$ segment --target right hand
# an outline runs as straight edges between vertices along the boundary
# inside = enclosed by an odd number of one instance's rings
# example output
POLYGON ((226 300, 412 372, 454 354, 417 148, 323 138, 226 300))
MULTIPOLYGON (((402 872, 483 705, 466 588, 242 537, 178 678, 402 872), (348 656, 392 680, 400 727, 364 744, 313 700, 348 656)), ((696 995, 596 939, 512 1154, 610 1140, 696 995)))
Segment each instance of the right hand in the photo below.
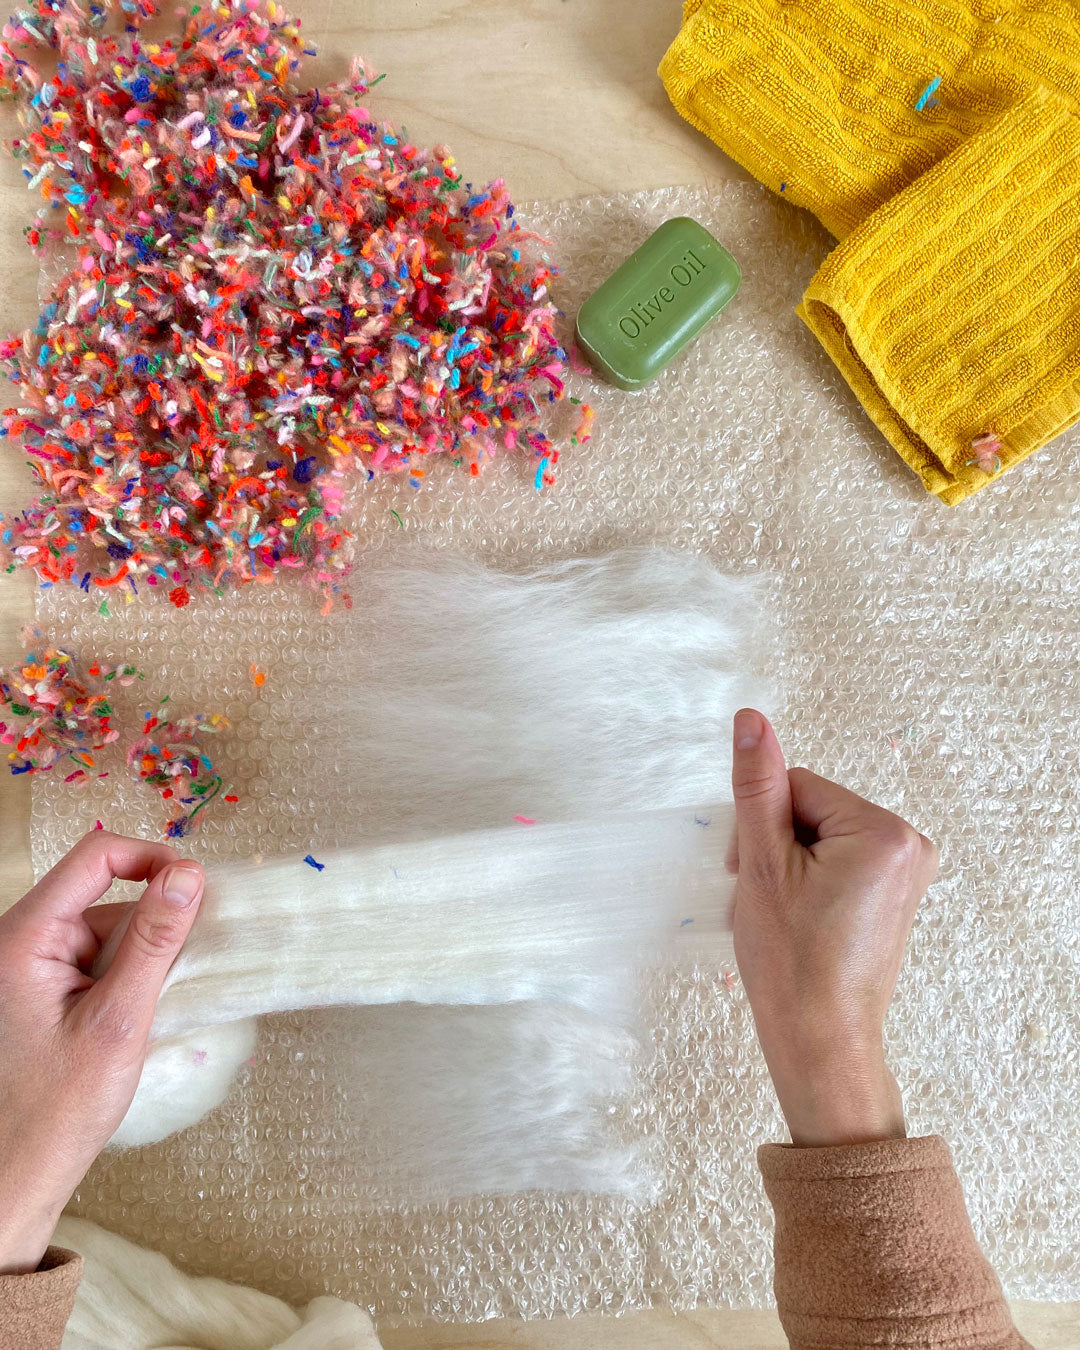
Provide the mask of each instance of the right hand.
POLYGON ((901 818, 804 769, 788 770, 773 728, 761 714, 747 708, 735 717, 733 779, 737 832, 728 865, 738 874, 733 922, 735 954, 750 1001, 760 1041, 794 1144, 802 1146, 837 1145, 899 1137, 905 1134, 900 1092, 885 1062, 882 1038, 884 1017, 892 997, 916 908, 938 871, 937 848, 901 818))

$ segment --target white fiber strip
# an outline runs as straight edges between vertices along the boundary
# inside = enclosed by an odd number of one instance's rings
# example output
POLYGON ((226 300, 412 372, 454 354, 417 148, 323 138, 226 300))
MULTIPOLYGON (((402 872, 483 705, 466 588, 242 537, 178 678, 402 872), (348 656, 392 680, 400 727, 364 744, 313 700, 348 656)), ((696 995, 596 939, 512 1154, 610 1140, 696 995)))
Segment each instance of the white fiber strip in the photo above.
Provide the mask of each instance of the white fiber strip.
POLYGON ((679 944, 728 930, 732 880, 723 866, 731 828, 731 807, 712 806, 703 810, 667 810, 587 823, 522 826, 326 855, 319 871, 297 858, 211 868, 199 918, 167 981, 154 1024, 155 1040, 259 1014, 309 1007, 406 1001, 481 1004, 537 999, 593 1004, 595 982, 613 968, 628 968, 675 950, 679 944))
MULTIPOLYGON (((627 1036, 617 1026, 632 1019, 635 968, 690 947, 727 951, 733 883, 724 866, 733 818, 730 806, 699 810, 667 810, 576 824, 530 825, 325 855, 321 871, 298 858, 211 868, 199 918, 169 977, 155 1017, 152 1045, 132 1108, 111 1142, 118 1147, 151 1142, 195 1121, 223 1099, 236 1072, 253 1052, 255 1016, 300 1008, 393 1003, 476 1005, 509 1004, 492 1022, 469 1023, 469 1040, 458 1045, 458 1087, 444 1075, 443 1135, 471 1140, 450 1167, 442 1150, 416 1147, 404 1155, 429 1193, 547 1177, 570 1189, 591 1176, 593 1186, 627 1194, 642 1177, 638 1156, 589 1127, 601 1099, 625 1079, 630 1058, 611 1049, 627 1036), (503 1146, 475 1147, 483 1122, 498 1118, 503 1146), (479 1065, 501 1046, 502 1069, 483 1075, 479 1065), (462 1078, 460 1055, 471 1050, 480 1061, 462 1078)), ((107 967, 120 933, 102 954, 96 973, 107 967)), ((435 1097, 438 1074, 428 1072, 428 1093, 435 1097)), ((389 1101, 409 1099, 400 1085, 389 1101)))

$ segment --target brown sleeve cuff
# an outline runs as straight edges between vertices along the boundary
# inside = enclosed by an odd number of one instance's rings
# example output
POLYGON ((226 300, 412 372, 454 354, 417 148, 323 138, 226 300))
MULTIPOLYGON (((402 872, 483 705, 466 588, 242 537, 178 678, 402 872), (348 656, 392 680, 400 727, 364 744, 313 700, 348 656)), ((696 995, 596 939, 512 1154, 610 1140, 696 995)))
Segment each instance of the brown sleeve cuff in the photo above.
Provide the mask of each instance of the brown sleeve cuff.
POLYGON ((942 1136, 920 1137, 832 1147, 798 1147, 788 1144, 766 1144, 758 1149, 758 1163, 767 1187, 771 1182, 827 1180, 875 1176, 945 1167, 951 1174, 953 1167, 950 1151, 942 1136))
POLYGON ((0 1350, 58 1350, 73 1307, 83 1267, 83 1258, 71 1250, 49 1246, 37 1270, 29 1274, 0 1276, 0 1350))
POLYGON ((775 1215, 775 1290, 780 1316, 792 1346, 940 1346, 1003 1350, 1025 1345, 1014 1328, 999 1284, 977 1245, 947 1144, 939 1136, 830 1148, 766 1145, 758 1151, 759 1164, 775 1215))

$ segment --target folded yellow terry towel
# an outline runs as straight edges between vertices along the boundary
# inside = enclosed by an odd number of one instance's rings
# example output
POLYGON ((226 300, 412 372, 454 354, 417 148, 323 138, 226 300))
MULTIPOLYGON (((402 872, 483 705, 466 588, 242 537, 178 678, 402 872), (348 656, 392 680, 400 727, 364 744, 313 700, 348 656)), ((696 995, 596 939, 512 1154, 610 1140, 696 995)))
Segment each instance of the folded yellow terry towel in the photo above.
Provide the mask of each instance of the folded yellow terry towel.
POLYGON ((763 183, 813 212, 838 239, 960 144, 1041 85, 1080 107, 1080 4, 1075 0, 686 0, 684 25, 660 65, 660 75, 677 110, 763 183), (934 80, 942 81, 919 109, 920 100, 934 80))
POLYGON ((843 241, 821 266, 799 310, 884 434, 932 494, 954 506, 1080 419, 1080 4, 1075 0, 729 0, 687 0, 685 27, 660 68, 676 107, 763 181, 814 212, 843 241), (939 106, 914 110, 922 90, 940 75, 939 106))
POLYGON ((878 210, 832 252, 808 288, 799 313, 830 354, 886 437, 931 491, 952 506, 1069 426, 1080 416, 1080 120, 1062 100, 1043 92, 1034 94, 970 140, 878 210), (981 436, 996 438, 990 453, 976 453, 971 444, 981 436))

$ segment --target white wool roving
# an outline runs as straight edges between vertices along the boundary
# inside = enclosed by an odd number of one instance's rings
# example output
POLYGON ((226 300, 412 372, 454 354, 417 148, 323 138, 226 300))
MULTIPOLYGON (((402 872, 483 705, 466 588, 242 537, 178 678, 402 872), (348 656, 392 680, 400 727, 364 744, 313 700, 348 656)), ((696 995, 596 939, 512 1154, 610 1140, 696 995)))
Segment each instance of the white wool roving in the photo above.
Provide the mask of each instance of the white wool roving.
MULTIPOLYGON (((478 1194, 503 1194, 532 1189, 614 1195, 640 1202, 655 1188, 655 1141, 624 1129, 615 1116, 631 1094, 640 1047, 633 1033, 613 1019, 570 1004, 526 1001, 484 1006, 405 1003, 328 1010, 316 1020, 319 1042, 328 1048, 324 1069, 349 1107, 350 1130, 323 1150, 322 1165, 352 1175, 362 1157, 365 1190, 373 1206, 422 1205, 478 1194)), ((199 1029, 152 1047, 132 1109, 112 1139, 113 1147, 138 1146, 192 1123, 225 1098, 231 1080, 251 1057, 244 1039, 234 1053, 233 1032, 254 1033, 253 1021, 199 1029)), ((613 1001, 624 1000, 628 972, 612 972, 613 1001)))
MULTIPOLYGON (((516 573, 497 571, 451 553, 401 545, 372 552, 359 565, 352 609, 344 619, 334 658, 340 673, 290 714, 297 719, 297 740, 320 768, 312 793, 334 793, 339 818, 348 809, 356 823, 343 843, 351 847, 511 824, 517 814, 548 823, 729 799, 731 715, 739 706, 771 704, 763 639, 771 632, 755 581, 726 576, 697 554, 632 547, 516 573)), ((299 780, 310 767, 297 756, 295 772, 299 780)))
MULTIPOLYGON (((724 867, 732 820, 730 808, 714 806, 642 813, 590 822, 527 825, 325 855, 319 871, 298 858, 210 868, 197 922, 167 979, 155 1019, 151 1047, 131 1110, 112 1141, 118 1147, 149 1143, 193 1122, 224 1099, 236 1070, 252 1052, 251 1018, 260 1014, 334 1005, 409 1002, 476 1005, 529 1003, 541 1025, 544 1005, 571 1005, 601 1013, 614 1028, 632 1018, 633 973, 644 963, 711 940, 711 949, 721 948, 730 925, 731 878, 724 867)), ((588 1087, 590 1069, 563 1049, 551 1061, 567 1071, 561 1080, 551 1071, 542 1086, 535 1063, 529 1071, 539 1110, 546 1120, 571 1081, 588 1087)), ((117 931, 94 971, 106 969, 122 933, 117 931)), ((581 1044, 602 1045, 598 1030, 581 1025, 581 1044)), ((552 1031, 560 1017, 565 1048, 566 1016, 552 1012, 552 1031)), ((519 1062, 506 1070, 521 1086, 519 1062)), ((600 1073, 589 1100, 604 1090, 600 1073)))
POLYGON ((227 1350, 378 1350, 379 1343, 367 1313, 355 1305, 330 1297, 317 1298, 301 1313, 267 1294, 212 1278, 186 1276, 163 1255, 138 1246, 83 1219, 64 1215, 57 1226, 52 1243, 78 1252, 84 1259, 84 1270, 62 1342, 63 1350, 227 1350))
POLYGON ((194 1028, 278 1011, 343 1004, 401 1002, 484 1004, 537 999, 591 1006, 599 980, 601 1008, 610 1009, 606 971, 630 968, 690 940, 727 933, 733 882, 724 865, 733 822, 730 807, 656 811, 589 822, 521 826, 323 855, 321 872, 297 858, 209 868, 199 917, 167 980, 154 1020, 154 1039, 174 1037, 194 1028))
POLYGON ((642 1151, 610 1130, 611 1102, 629 1093, 639 970, 708 942, 713 959, 725 950, 731 883, 723 864, 730 833, 730 718, 739 705, 769 703, 761 676, 763 616, 752 583, 723 576, 697 555, 634 548, 514 574, 493 571, 453 555, 401 546, 369 555, 357 573, 353 608, 329 634, 333 676, 296 710, 296 753, 276 756, 277 769, 326 804, 343 849, 319 848, 308 864, 296 857, 210 867, 202 911, 159 1004, 151 1051, 132 1110, 112 1142, 122 1146, 150 1142, 193 1122, 220 1100, 251 1051, 253 1018, 266 1013, 340 1005, 451 1005, 469 1012, 443 1019, 386 1016, 341 1069, 402 1145, 387 1176, 419 1178, 411 1192, 433 1196, 539 1185, 627 1194, 640 1191, 642 1151))
POLYGON ((622 1128, 617 1116, 626 1111, 640 1049, 635 1036, 610 1019, 569 1004, 521 1002, 499 1006, 454 1006, 411 1003, 336 1010, 317 1019, 335 1073, 348 1077, 349 1131, 324 1159, 328 1167, 355 1173, 357 1155, 364 1159, 365 1191, 374 1206, 425 1205, 477 1194, 504 1194, 527 1190, 605 1194, 643 1202, 653 1193, 656 1179, 656 1140, 622 1128))
POLYGON ((134 1100, 108 1144, 116 1148, 127 1148, 155 1142, 192 1124, 224 1102, 240 1069, 250 1060, 256 1048, 257 1024, 253 1018, 204 1027, 179 1036, 151 1041, 134 1100))

